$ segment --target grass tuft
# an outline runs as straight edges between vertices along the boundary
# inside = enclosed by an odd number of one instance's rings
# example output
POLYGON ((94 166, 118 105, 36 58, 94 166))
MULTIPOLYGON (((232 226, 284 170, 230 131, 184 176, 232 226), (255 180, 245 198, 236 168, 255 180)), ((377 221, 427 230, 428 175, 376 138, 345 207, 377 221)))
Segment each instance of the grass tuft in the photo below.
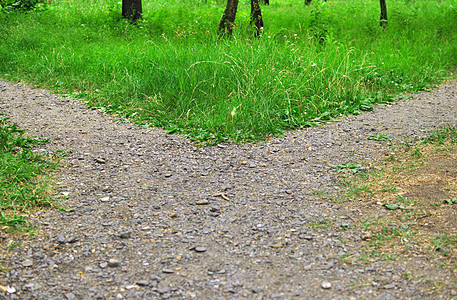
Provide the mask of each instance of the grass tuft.
POLYGON ((57 162, 52 158, 33 152, 33 147, 48 142, 45 140, 32 138, 24 136, 24 131, 18 128, 15 124, 11 124, 7 118, 1 118, 0 123, 0 225, 6 226, 3 228, 12 231, 28 227, 25 211, 39 207, 52 206, 51 193, 51 187, 45 173, 57 166, 57 162))

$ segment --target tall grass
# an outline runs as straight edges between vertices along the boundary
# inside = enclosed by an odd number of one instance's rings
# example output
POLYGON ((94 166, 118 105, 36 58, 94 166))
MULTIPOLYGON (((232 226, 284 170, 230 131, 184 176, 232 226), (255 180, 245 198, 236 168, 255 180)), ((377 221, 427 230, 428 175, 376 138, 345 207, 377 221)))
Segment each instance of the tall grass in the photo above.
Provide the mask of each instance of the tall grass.
POLYGON ((184 133, 195 139, 217 142, 226 140, 241 141, 261 139, 291 129, 312 125, 317 122, 368 109, 375 103, 392 100, 398 94, 423 90, 450 75, 455 67, 457 52, 457 19, 456 0, 430 1, 389 1, 389 25, 387 31, 379 27, 378 0, 322 1, 315 0, 308 8, 303 3, 286 0, 272 2, 271 6, 262 6, 265 28, 260 40, 255 38, 249 24, 249 1, 240 2, 235 36, 229 39, 217 39, 216 31, 225 3, 211 1, 178 1, 158 2, 144 1, 144 20, 135 25, 120 19, 120 2, 108 0, 69 0, 54 2, 42 9, 27 13, 5 12, 0 14, 0 76, 13 80, 23 80, 88 100, 89 105, 112 111, 140 123, 164 127, 174 132, 184 133))

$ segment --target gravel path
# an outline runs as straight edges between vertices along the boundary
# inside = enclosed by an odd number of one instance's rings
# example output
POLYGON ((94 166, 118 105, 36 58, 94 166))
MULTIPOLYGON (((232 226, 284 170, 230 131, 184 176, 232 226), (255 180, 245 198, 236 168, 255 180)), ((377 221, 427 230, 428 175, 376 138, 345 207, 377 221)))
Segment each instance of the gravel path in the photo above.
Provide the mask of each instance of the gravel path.
POLYGON ((429 263, 426 256, 409 261, 363 260, 358 263, 348 264, 339 258, 346 254, 358 255, 358 246, 364 232, 344 231, 341 225, 363 219, 363 211, 320 198, 318 192, 330 193, 337 189, 330 165, 378 159, 388 151, 386 143, 367 140, 368 136, 379 133, 400 139, 406 136, 424 137, 432 129, 446 123, 457 124, 457 82, 450 82, 431 92, 423 93, 391 106, 380 106, 369 112, 320 127, 292 132, 285 137, 253 145, 226 144, 200 149, 187 140, 155 128, 146 129, 116 121, 115 117, 87 108, 81 103, 51 95, 46 91, 0 81, 0 109, 30 135, 47 138, 52 142, 42 147, 41 151, 65 150, 69 154, 62 169, 55 173, 58 192, 69 193, 64 205, 74 211, 41 210, 31 215, 31 222, 40 228, 34 237, 21 237, 23 244, 6 252, 10 237, 4 237, 1 250, 11 269, 2 274, 2 284, 16 288, 14 294, 0 294, 0 299, 152 299, 165 298, 228 299, 362 299, 370 298, 389 299, 407 298, 448 299, 457 295, 456 273, 429 263), (335 226, 319 229, 311 225, 330 219, 335 226), (435 290, 433 282, 441 284, 435 290), (403 276, 407 270, 412 276, 403 276))

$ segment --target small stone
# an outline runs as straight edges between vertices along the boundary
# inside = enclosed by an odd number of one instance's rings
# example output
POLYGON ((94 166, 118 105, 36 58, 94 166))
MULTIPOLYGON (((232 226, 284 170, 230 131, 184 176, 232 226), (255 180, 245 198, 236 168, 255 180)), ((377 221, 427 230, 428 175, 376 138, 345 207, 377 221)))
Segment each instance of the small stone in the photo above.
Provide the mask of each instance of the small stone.
POLYGON ((168 178, 172 176, 172 174, 170 173, 168 173, 163 176, 167 178, 168 178))
POLYGON ((109 198, 111 197, 107 196, 99 199, 101 200, 99 201, 103 202, 107 202, 111 199, 109 198))
POLYGON ((304 234, 300 234, 298 237, 301 239, 312 240, 313 238, 313 236, 304 234))
POLYGON ((65 298, 69 300, 71 300, 76 299, 76 298, 75 294, 71 293, 67 293, 63 295, 65 296, 65 298))
POLYGON ((203 200, 196 201, 195 204, 198 205, 208 205, 210 203, 207 199, 203 199, 203 200))
POLYGON ((63 235, 58 235, 57 238, 57 242, 62 244, 67 242, 67 238, 66 240, 63 235))
POLYGON ((176 218, 178 215, 175 213, 170 213, 169 216, 171 218, 176 218))
POLYGON ((386 289, 392 289, 396 287, 396 284, 394 283, 390 283, 392 284, 388 284, 383 287, 386 289))
POLYGON ((120 234, 119 237, 123 239, 127 239, 131 237, 131 232, 124 232, 120 234))
POLYGON ((33 265, 33 261, 32 259, 28 259, 24 261, 23 260, 22 265, 24 267, 31 267, 33 265))
POLYGON ((211 212, 220 212, 220 208, 217 206, 212 206, 210 209, 211 212))
POLYGON ((72 244, 70 243, 74 243, 78 241, 79 240, 77 236, 73 236, 69 238, 69 240, 68 238, 66 242, 72 244))
POLYGON ((87 266, 85 267, 84 268, 84 272, 87 273, 91 272, 93 269, 91 266, 87 266))
POLYGON ((330 289, 332 286, 330 282, 325 281, 321 283, 321 287, 324 289, 330 289))
POLYGON ((163 269, 162 272, 167 274, 171 274, 174 273, 174 270, 168 269, 163 269))
POLYGON ((103 269, 107 267, 108 265, 108 263, 106 262, 102 262, 101 264, 100 262, 100 266, 99 264, 100 268, 102 268, 103 269))
POLYGON ((282 244, 275 244, 271 246, 273 247, 271 248, 277 248, 275 249, 282 248, 285 246, 282 244))
POLYGON ((118 267, 120 263, 119 262, 117 259, 111 258, 110 260, 109 258, 108 265, 110 267, 118 267))
POLYGON ((149 284, 150 283, 146 280, 140 280, 135 283, 139 286, 148 286, 149 284))
POLYGON ((205 252, 208 250, 204 247, 196 247, 195 250, 197 252, 205 252))
POLYGON ((106 160, 103 158, 96 158, 95 160, 97 163, 104 164, 106 163, 106 160))
POLYGON ((369 232, 363 232, 361 236, 361 239, 364 240, 368 240, 372 238, 372 234, 369 232))

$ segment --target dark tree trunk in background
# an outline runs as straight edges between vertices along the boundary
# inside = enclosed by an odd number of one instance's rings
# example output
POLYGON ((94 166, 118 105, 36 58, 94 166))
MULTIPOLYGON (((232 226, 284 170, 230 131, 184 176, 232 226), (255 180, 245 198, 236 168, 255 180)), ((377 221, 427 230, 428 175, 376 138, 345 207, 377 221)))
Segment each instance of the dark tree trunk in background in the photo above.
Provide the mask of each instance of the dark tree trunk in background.
POLYGON ((261 13, 261 9, 258 0, 251 0, 251 26, 254 25, 255 29, 255 35, 258 37, 260 35, 260 31, 262 30, 264 25, 261 13))
POLYGON ((227 3, 226 8, 221 19, 217 32, 218 36, 228 35, 232 35, 233 31, 236 14, 237 12, 238 0, 227 0, 227 3))
POLYGON ((309 5, 310 4, 312 0, 305 0, 305 5, 309 5))
POLYGON ((127 19, 131 20, 134 22, 142 17, 142 1, 140 0, 122 0, 122 16, 127 19))
POLYGON ((270 5, 269 0, 263 0, 263 2, 265 5, 269 5, 269 3, 270 5))
POLYGON ((384 28, 388 27, 387 26, 387 13, 386 0, 380 0, 381 13, 380 16, 380 26, 384 28))

